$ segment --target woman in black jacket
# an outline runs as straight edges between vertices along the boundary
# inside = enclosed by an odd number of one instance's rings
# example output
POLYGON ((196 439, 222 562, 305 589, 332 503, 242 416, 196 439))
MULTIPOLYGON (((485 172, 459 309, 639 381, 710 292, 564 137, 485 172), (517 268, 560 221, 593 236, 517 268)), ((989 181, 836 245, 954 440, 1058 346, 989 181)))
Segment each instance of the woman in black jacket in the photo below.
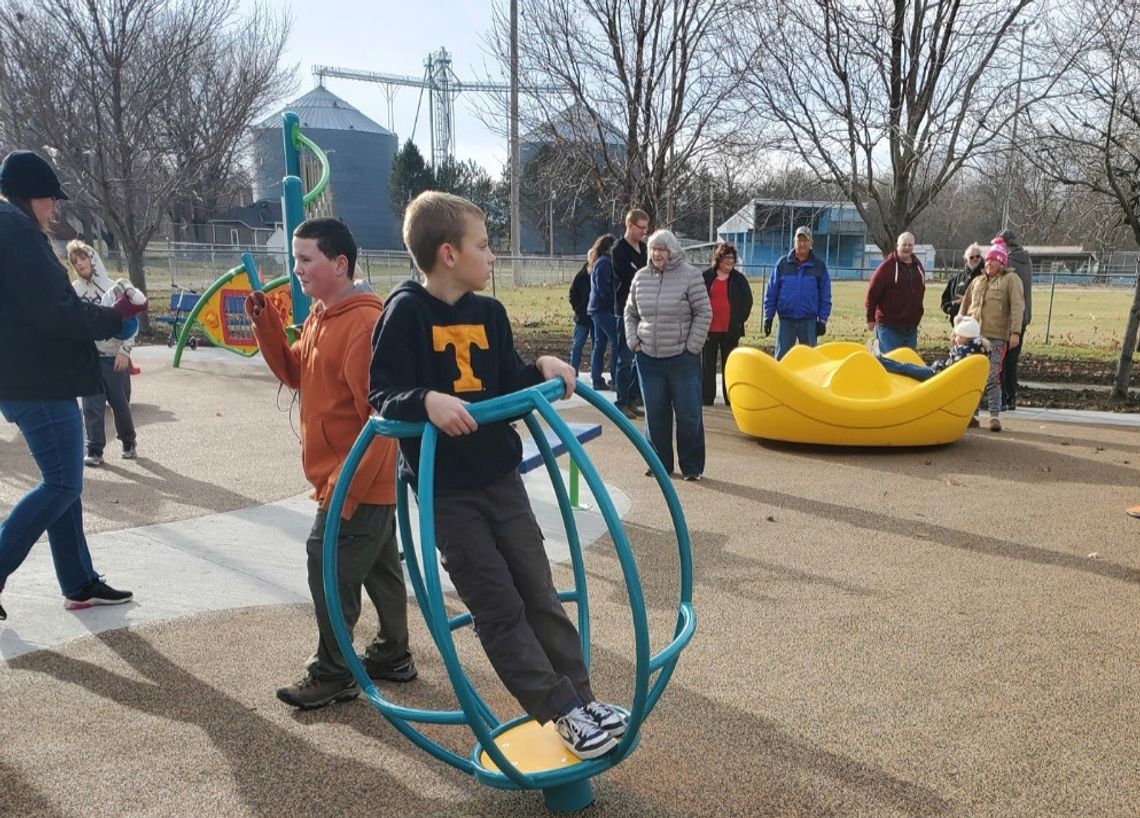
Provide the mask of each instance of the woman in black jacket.
MULTIPOLYGON (((708 290, 713 313, 709 334, 703 348, 702 363, 702 403, 707 406, 713 404, 715 396, 717 357, 719 352, 722 370, 730 352, 737 347, 745 331, 745 326, 753 305, 753 295, 746 277, 735 268, 737 254, 734 245, 728 242, 721 242, 714 250, 712 257, 712 266, 703 273, 705 284, 708 290)), ((722 392, 726 406, 730 405, 727 385, 722 383, 722 392)))
POLYGON ((975 243, 967 247, 963 255, 963 269, 949 278, 941 298, 941 308, 952 324, 958 313, 960 305, 973 280, 984 271, 983 248, 975 243))
POLYGON ((590 278, 594 260, 594 254, 592 248, 587 254, 587 260, 580 269, 573 280, 569 292, 569 300, 574 313, 574 327, 570 363, 576 373, 580 372, 584 347, 587 340, 594 342, 594 330, 593 321, 588 312, 591 284, 590 278))
MULTIPOLYGON (((82 525, 83 427, 76 397, 95 395, 101 388, 102 374, 94 341, 115 337, 124 331, 124 323, 146 307, 133 304, 124 294, 111 309, 81 301, 72 289, 67 272, 53 253, 46 233, 55 217, 57 201, 67 198, 53 169, 37 153, 15 150, 0 163, 0 285, 0 414, 19 428, 42 474, 42 481, 19 501, 0 524, 0 591, 46 530, 57 576, 68 609, 127 602, 133 595, 108 587, 93 568, 82 525)), ((7 616, 0 606, 0 620, 7 616)))

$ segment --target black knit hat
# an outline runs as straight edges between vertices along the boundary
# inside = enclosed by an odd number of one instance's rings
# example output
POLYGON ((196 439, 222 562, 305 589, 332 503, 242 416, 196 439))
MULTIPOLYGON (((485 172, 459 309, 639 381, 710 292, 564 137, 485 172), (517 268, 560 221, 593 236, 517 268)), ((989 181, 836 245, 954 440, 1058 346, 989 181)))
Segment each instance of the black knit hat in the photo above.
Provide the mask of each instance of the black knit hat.
POLYGON ((65 199, 69 198, 62 190, 58 176, 46 160, 34 152, 25 150, 17 150, 8 154, 0 165, 0 195, 20 197, 26 199, 42 198, 65 199))

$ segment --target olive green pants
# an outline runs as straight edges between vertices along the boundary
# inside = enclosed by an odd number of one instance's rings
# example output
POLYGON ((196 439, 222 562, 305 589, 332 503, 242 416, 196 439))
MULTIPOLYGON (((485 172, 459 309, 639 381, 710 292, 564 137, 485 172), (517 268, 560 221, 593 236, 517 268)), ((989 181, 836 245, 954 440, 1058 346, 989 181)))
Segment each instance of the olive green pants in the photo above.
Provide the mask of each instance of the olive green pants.
MULTIPOLYGON (((350 519, 342 520, 339 533, 337 573, 339 594, 346 627, 352 632, 360 614, 362 586, 378 612, 379 630, 364 654, 365 658, 377 665, 395 664, 409 655, 407 621, 407 593, 397 543, 394 505, 376 505, 360 504, 350 519)), ((308 672, 315 679, 336 679, 349 677, 350 673, 336 641, 327 609, 323 580, 323 542, 327 515, 325 509, 318 509, 307 543, 307 563, 308 583, 314 604, 319 634, 316 653, 307 661, 308 672)))

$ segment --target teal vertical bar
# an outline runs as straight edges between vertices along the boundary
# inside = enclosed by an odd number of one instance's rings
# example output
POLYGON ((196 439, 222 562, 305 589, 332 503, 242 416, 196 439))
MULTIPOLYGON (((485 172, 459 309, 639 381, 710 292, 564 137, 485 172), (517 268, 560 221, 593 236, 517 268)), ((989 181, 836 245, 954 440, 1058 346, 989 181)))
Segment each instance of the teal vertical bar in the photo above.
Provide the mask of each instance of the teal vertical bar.
POLYGON ((283 117, 283 142, 285 161, 285 175, 300 177, 300 154, 294 138, 295 131, 301 127, 298 115, 293 112, 284 112, 283 117))
POLYGON ((283 140, 286 174, 283 180, 282 206, 288 269, 290 277, 293 314, 293 323, 298 326, 303 324, 309 312, 310 300, 304 293, 294 272, 294 260, 291 243, 293 231, 304 219, 303 191, 300 176, 300 156, 294 136, 300 129, 299 117, 294 112, 286 112, 283 116, 283 140))
POLYGON ((293 323, 300 327, 309 316, 309 298, 301 288, 301 283, 293 269, 293 232, 301 222, 305 221, 305 207, 301 202, 301 179, 296 176, 286 176, 281 184, 284 191, 281 204, 281 210, 285 215, 285 251, 288 255, 289 263, 289 282, 293 297, 293 323))

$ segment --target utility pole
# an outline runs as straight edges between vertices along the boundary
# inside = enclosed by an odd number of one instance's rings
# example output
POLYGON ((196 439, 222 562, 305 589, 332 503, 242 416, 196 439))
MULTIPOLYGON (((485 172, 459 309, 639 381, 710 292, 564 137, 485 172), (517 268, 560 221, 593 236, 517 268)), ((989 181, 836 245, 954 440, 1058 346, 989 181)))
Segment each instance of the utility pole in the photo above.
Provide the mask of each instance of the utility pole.
POLYGON ((510 151, 511 177, 510 208, 511 253, 513 258, 513 278, 515 286, 523 286, 524 280, 521 264, 520 205, 520 172, 519 117, 519 79, 518 28, 518 0, 511 0, 510 5, 510 151))
POLYGON ((714 184, 710 176, 709 185, 709 241, 712 242, 716 240, 714 201, 714 184))

